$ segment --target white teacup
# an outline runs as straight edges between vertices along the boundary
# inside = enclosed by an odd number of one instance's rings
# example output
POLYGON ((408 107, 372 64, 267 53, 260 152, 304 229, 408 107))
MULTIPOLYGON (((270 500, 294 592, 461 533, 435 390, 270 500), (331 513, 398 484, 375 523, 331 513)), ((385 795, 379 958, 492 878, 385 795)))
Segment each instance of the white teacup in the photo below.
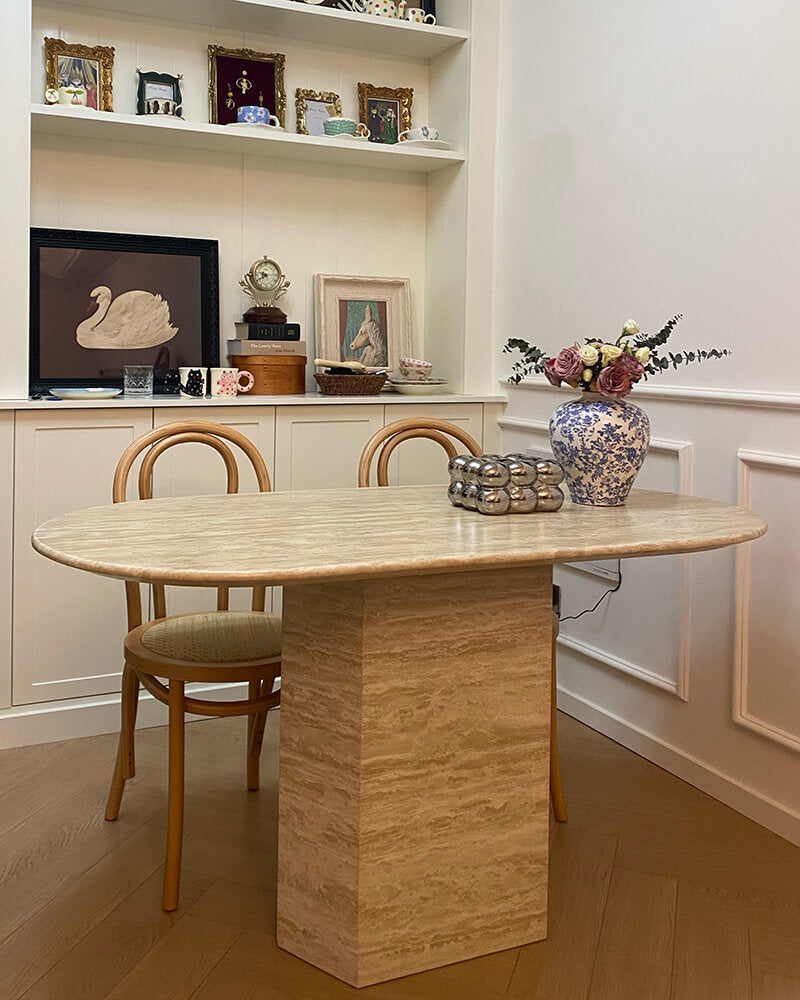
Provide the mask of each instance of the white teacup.
POLYGON ((417 23, 436 24, 436 17, 432 14, 427 13, 423 8, 407 8, 402 15, 403 19, 417 23))
POLYGON ((431 374, 433 366, 431 362, 423 360, 411 358, 401 358, 399 361, 399 369, 404 378, 413 381, 422 381, 428 378, 431 374))
POLYGON ((398 137, 400 142, 411 140, 429 140, 434 141, 439 139, 439 130, 427 125, 410 129, 403 132, 398 137))
POLYGON ((184 397, 193 398, 204 397, 206 393, 207 377, 207 369, 200 366, 187 366, 178 368, 180 379, 180 396, 184 397))
POLYGON ((254 384, 254 377, 251 372, 234 368, 210 368, 209 385, 211 396, 235 396, 239 393, 244 393, 250 391, 254 384), (245 380, 243 385, 241 379, 245 380))
POLYGON ((397 18, 397 4, 392 0, 364 0, 364 12, 369 15, 393 18, 397 18))

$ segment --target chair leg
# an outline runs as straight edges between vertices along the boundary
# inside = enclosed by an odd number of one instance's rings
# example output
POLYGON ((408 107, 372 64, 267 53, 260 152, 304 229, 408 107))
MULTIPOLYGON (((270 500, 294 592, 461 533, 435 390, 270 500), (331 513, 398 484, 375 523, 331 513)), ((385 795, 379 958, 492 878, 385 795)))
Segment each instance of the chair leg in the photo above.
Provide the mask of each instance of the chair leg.
POLYGON ((184 800, 184 727, 185 719, 184 682, 180 680, 169 680, 169 758, 167 839, 163 894, 163 909, 168 912, 177 909, 179 893, 183 824, 184 800))
POLYGON ((551 666, 551 707, 550 730, 550 791, 555 817, 558 822, 566 822, 568 817, 566 803, 561 776, 557 734, 557 692, 556 669, 556 641, 558 633, 557 619, 555 619, 553 628, 551 666))
POLYGON ((105 819, 112 822, 118 818, 125 782, 135 774, 134 735, 138 703, 139 679, 133 668, 124 664, 121 689, 121 727, 115 766, 106 806, 105 819))
MULTIPOLYGON (((264 727, 267 713, 255 713, 247 716, 247 789, 253 791, 260 789, 260 753, 264 727)), ((262 686, 262 681, 250 681, 248 687, 249 699, 254 700, 260 697, 262 686)))

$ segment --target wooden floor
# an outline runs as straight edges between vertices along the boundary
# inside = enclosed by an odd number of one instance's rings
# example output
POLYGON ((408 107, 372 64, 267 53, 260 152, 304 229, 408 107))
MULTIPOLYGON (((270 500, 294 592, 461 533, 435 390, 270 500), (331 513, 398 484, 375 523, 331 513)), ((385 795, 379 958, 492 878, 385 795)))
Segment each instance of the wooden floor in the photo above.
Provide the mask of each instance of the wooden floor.
POLYGON ((184 1000, 335 1000, 357 996, 387 1000, 678 1000, 800 1000, 800 850, 572 719, 562 718, 561 745, 570 821, 554 830, 550 884, 550 936, 543 942, 357 992, 276 948, 274 940, 278 713, 271 713, 265 742, 261 792, 246 793, 242 720, 214 720, 187 727, 187 816, 181 908, 169 916, 160 910, 165 821, 166 734, 162 728, 137 733, 138 775, 128 787, 118 823, 104 823, 103 810, 116 739, 105 736, 0 752, 0 999, 5 1000, 184 1000))

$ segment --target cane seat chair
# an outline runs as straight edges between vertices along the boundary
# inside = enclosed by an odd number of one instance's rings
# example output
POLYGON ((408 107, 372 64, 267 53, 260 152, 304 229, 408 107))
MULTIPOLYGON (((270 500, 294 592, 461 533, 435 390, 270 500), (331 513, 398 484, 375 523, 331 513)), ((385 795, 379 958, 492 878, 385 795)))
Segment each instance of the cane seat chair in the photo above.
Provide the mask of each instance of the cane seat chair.
MULTIPOLYGON (((398 420, 377 431, 369 440, 363 449, 358 468, 358 487, 369 487, 372 465, 377 453, 377 486, 382 487, 389 486, 389 461, 395 448, 404 441, 416 438, 429 439, 441 445, 449 458, 455 457, 461 449, 457 448, 452 439, 468 449, 473 456, 480 456, 484 451, 471 435, 453 423, 440 419, 411 417, 398 420)), ((556 820, 564 823, 567 819, 567 811, 561 776, 558 751, 557 734, 556 644, 559 631, 559 617, 554 607, 553 620, 551 665, 550 773, 550 793, 556 820)))
MULTIPOLYGON (((184 783, 184 725, 186 713, 214 716, 247 716, 247 787, 253 791, 259 788, 259 763, 267 711, 279 704, 279 693, 272 690, 280 671, 281 632, 279 616, 265 612, 266 587, 253 587, 251 611, 230 611, 228 588, 217 588, 217 611, 167 616, 164 585, 152 584, 153 620, 143 622, 140 586, 138 582, 125 582, 128 632, 125 638, 119 746, 105 814, 106 821, 117 820, 126 780, 135 775, 134 733, 140 684, 169 709, 168 824, 162 908, 168 911, 178 908, 183 821, 184 783), (186 683, 248 683, 248 698, 236 701, 215 701, 186 696, 186 683)), ((221 456, 226 470, 228 494, 238 493, 239 471, 231 443, 242 450, 252 466, 260 493, 271 490, 266 464, 255 446, 240 432, 216 423, 201 421, 181 421, 153 430, 132 443, 121 456, 114 475, 113 502, 126 502, 129 475, 136 459, 144 453, 138 475, 138 499, 153 498, 153 470, 157 459, 173 446, 196 442, 211 447, 221 456)))

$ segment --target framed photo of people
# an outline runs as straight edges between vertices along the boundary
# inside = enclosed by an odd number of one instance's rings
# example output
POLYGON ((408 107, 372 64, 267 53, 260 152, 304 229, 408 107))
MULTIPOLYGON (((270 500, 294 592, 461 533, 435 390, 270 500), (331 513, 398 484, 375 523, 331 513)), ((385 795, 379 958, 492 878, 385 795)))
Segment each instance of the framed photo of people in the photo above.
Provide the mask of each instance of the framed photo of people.
POLYGON ((90 46, 83 44, 67 42, 59 38, 45 37, 46 87, 49 95, 54 95, 51 102, 63 105, 81 106, 101 111, 112 112, 113 108, 112 78, 115 47, 105 46, 90 46))
POLYGON ((396 144, 399 140, 399 135, 413 126, 411 112, 413 97, 413 88, 394 88, 379 86, 359 81, 358 89, 360 121, 366 124, 370 132, 369 142, 387 144, 396 144))
POLYGON ((412 355, 410 284, 409 279, 317 274, 315 281, 316 354, 333 361, 357 361, 374 370, 397 370, 399 359, 412 355))

